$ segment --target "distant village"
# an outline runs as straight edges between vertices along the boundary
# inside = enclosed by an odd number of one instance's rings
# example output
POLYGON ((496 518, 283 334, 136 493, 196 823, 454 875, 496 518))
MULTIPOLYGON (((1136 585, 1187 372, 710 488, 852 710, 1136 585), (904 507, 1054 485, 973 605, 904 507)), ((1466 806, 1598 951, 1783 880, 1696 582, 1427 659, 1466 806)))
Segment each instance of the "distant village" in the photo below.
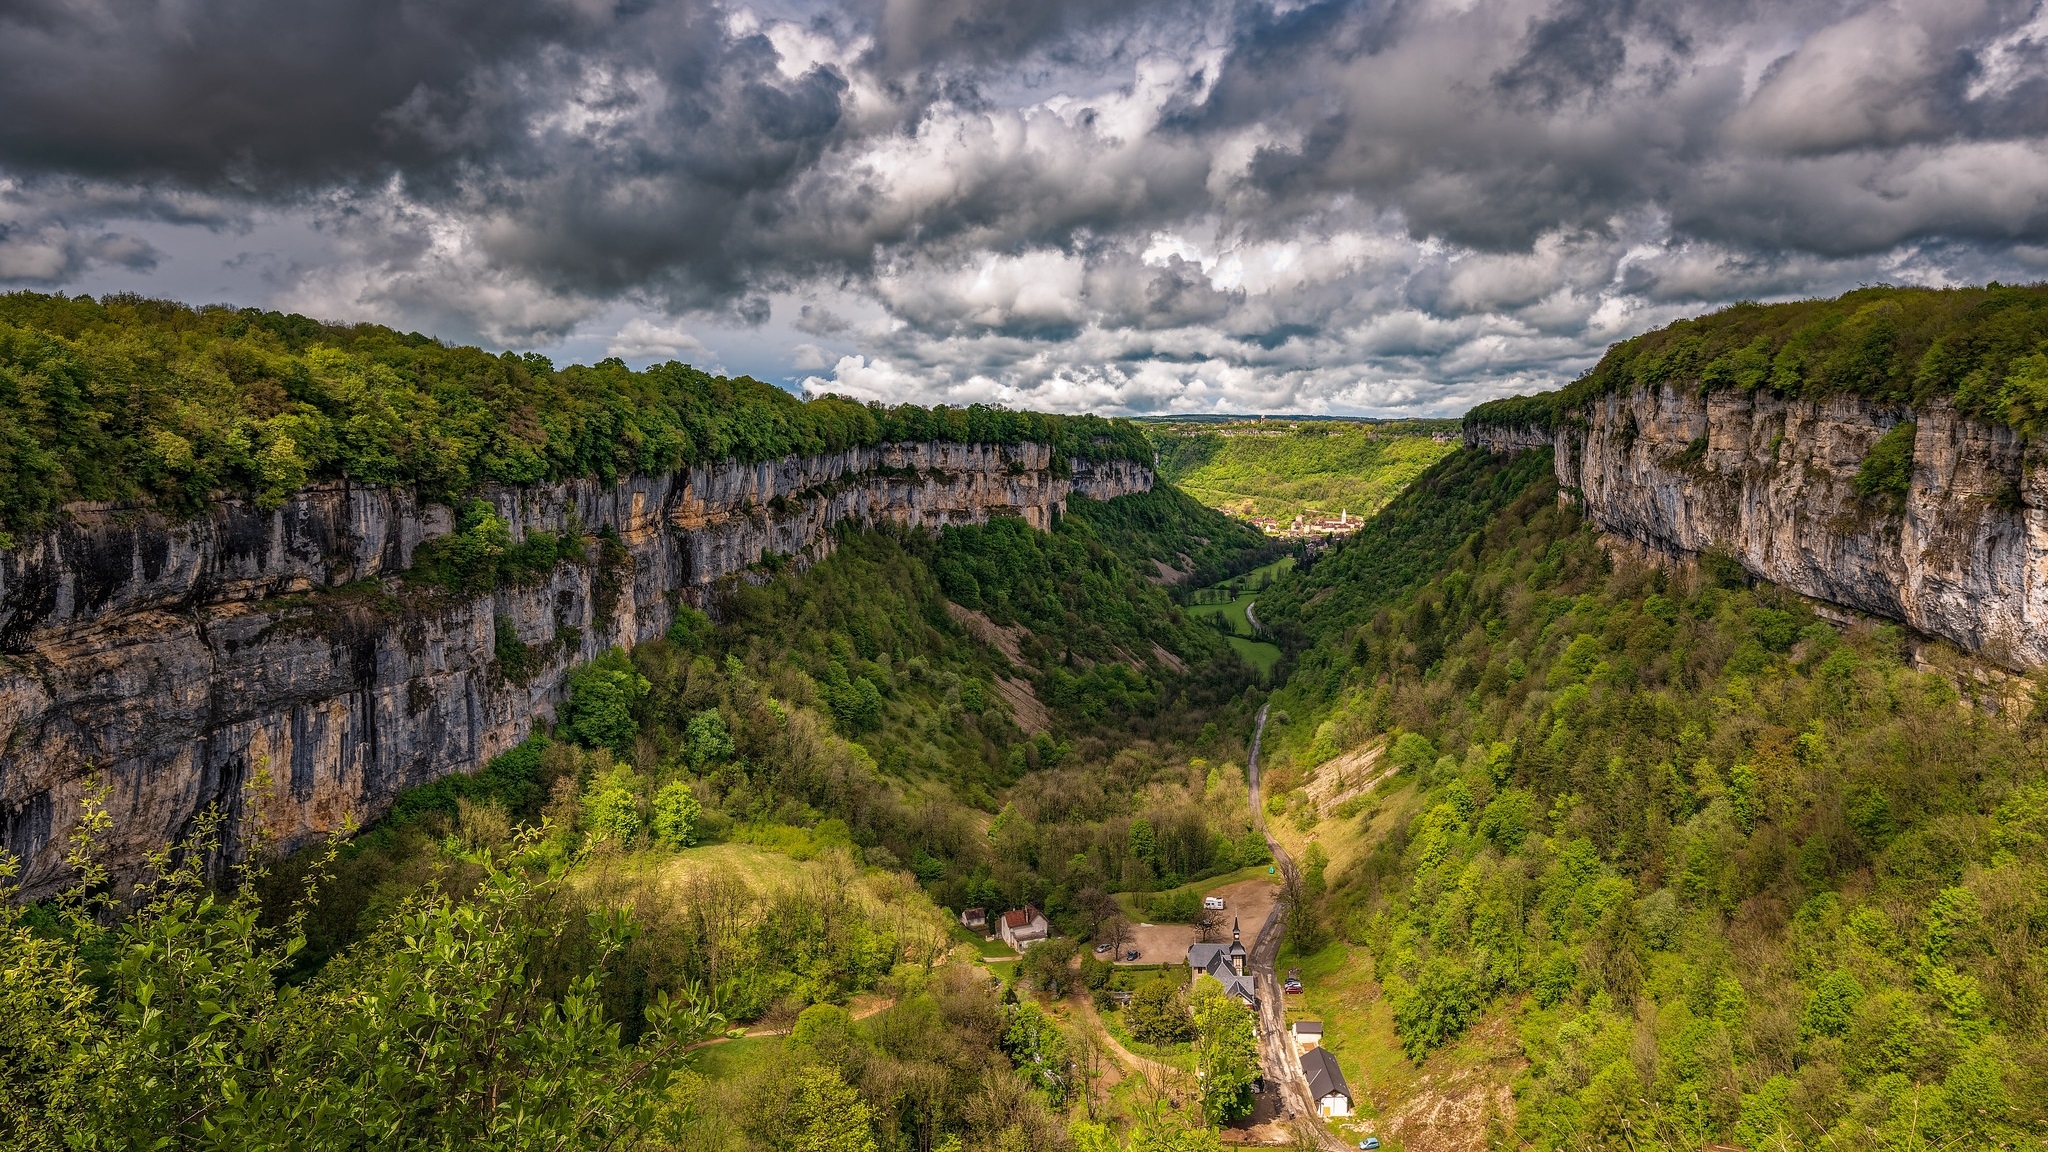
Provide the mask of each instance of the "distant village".
POLYGON ((1291 522, 1272 517, 1250 517, 1247 522, 1270 536, 1286 539, 1303 539, 1347 536, 1362 525, 1364 518, 1354 520, 1349 517, 1348 510, 1341 510, 1338 517, 1332 519, 1318 509, 1309 509, 1293 518, 1291 522))

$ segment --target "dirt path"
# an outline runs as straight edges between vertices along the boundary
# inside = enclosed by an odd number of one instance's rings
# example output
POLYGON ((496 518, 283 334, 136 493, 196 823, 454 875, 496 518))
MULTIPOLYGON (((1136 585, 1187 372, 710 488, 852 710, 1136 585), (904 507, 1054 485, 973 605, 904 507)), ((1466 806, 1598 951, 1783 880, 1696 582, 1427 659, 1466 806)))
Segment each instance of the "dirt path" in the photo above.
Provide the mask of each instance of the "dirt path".
MULTIPOLYGON (((893 1006, 896 1002, 891 998, 862 1005, 848 1011, 853 1020, 865 1019, 893 1006)), ((747 1030, 743 1038, 748 1039, 788 1035, 792 1028, 756 1028, 747 1030)), ((700 1048, 727 1042, 738 1038, 722 1035, 703 1040, 689 1046, 685 1051, 693 1051, 700 1048)))
MULTIPOLYGON (((1318 1146, 1328 1152, 1349 1152, 1349 1146, 1331 1135, 1321 1122, 1286 1032, 1282 992, 1274 969, 1284 933, 1284 902, 1276 902, 1252 950, 1250 961, 1259 991, 1261 1026, 1260 1041, 1262 1064, 1269 1082, 1279 1085, 1286 1101, 1286 1111, 1306 1120, 1318 1146)), ((1260 791, 1259 752, 1269 706, 1262 706, 1248 757, 1249 796, 1255 823, 1267 842, 1280 869, 1291 884, 1298 884, 1296 866, 1282 845, 1266 829, 1260 791)))
POLYGON ((1162 1062, 1139 1056, 1125 1048, 1107 1028, 1088 994, 1082 993, 1075 997, 1079 1012, 1086 1016, 1090 1025, 1095 1029, 1106 1049, 1131 1072, 1147 1072, 1163 1076, 1175 1074, 1178 1070, 1162 1062))

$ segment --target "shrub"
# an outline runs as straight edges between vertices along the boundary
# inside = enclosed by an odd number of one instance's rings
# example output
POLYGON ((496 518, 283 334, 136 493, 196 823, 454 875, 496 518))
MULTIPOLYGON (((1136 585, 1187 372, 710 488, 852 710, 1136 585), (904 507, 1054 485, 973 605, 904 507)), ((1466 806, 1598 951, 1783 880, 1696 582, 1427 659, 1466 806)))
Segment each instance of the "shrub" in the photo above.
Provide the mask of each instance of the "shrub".
POLYGON ((729 759, 735 753, 735 744, 720 712, 716 708, 701 710, 692 716, 686 728, 687 755, 691 766, 697 769, 729 759))
POLYGON ((1846 1032, 1854 1020, 1856 1009, 1865 996, 1865 989, 1853 975, 1842 969, 1835 969, 1822 978, 1809 997, 1802 1020, 1802 1031, 1805 1035, 1840 1036, 1846 1032))
POLYGON ((1145 914, 1150 920, 1166 923, 1192 923, 1201 917, 1201 895, 1190 887, 1156 894, 1145 897, 1143 903, 1145 914))
POLYGON ((677 780, 666 785, 656 793, 652 803, 652 831, 657 840, 671 848, 685 848, 693 845, 696 840, 696 826, 702 812, 702 806, 687 782, 677 780))
POLYGON ((1471 972, 1445 959, 1436 958, 1425 965, 1414 988, 1395 1002, 1394 1025, 1404 1051, 1412 1061, 1419 1063, 1430 1051, 1457 1038, 1477 1018, 1485 1004, 1477 981, 1471 972))
POLYGON ((1433 765, 1438 758, 1435 746, 1425 737, 1418 733, 1408 732, 1403 734, 1394 742, 1389 758, 1401 770, 1419 770, 1433 765))
POLYGON ((638 799, 634 785, 638 782, 630 770, 622 767, 615 769, 594 781, 584 792, 580 800, 582 828, 593 837, 627 846, 638 835, 641 825, 638 799))
POLYGON ((1895 511, 1902 509, 1911 486, 1916 428, 1913 422, 1903 422, 1886 431, 1872 446, 1852 481, 1853 490, 1866 499, 1895 511))
POLYGON ((630 751, 638 730, 633 708, 651 688, 649 681, 634 671, 621 652, 615 649, 607 657, 586 666, 572 676, 567 710, 569 730, 581 744, 593 748, 608 748, 623 756, 630 751))
POLYGON ((1167 980, 1154 980, 1137 990, 1125 1012, 1129 1029, 1133 1037, 1145 1043, 1164 1045, 1191 1041, 1195 1035, 1195 1024, 1178 982, 1167 980))

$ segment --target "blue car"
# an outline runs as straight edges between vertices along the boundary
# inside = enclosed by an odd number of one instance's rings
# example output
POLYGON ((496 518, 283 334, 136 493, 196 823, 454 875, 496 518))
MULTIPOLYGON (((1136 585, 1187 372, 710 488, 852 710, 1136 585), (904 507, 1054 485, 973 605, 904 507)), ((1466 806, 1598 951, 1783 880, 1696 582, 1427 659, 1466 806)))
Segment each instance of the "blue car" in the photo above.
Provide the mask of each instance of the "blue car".
POLYGON ((1364 1152, 1374 1152, 1381 1147, 1378 1137, 1369 1137, 1360 1143, 1358 1147, 1364 1152))

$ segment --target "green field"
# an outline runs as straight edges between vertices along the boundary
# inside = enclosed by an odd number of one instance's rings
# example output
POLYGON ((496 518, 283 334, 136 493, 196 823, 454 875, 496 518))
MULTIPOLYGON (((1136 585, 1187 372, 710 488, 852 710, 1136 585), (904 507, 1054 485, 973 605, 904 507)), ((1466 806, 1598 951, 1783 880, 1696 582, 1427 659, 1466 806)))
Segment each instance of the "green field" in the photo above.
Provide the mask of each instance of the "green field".
POLYGON ((1242 517, 1267 516, 1285 520, 1311 510, 1337 515, 1370 516, 1418 475, 1456 449, 1456 443, 1433 440, 1432 433, 1455 427, 1451 422, 1407 422, 1388 424, 1326 422, 1246 421, 1228 425, 1158 425, 1147 430, 1159 452, 1159 476, 1206 504, 1242 517))
POLYGON ((785 1043, 785 1037, 769 1035, 715 1042, 696 1049, 689 1058, 690 1066, 710 1079, 717 1080, 735 1078, 772 1059, 780 1052, 785 1043))
MULTIPOLYGON (((1147 894, 1148 898, 1157 899, 1183 891, 1192 890, 1198 893, 1205 893, 1246 880, 1270 875, 1273 865, 1262 863, 1241 868, 1233 872, 1190 882, 1173 889, 1165 889, 1155 893, 1147 894)), ((1135 922, 1144 920, 1137 903, 1140 894, 1131 892, 1119 892, 1114 897, 1127 917, 1135 922)))
MULTIPOLYGON (((1244 661, 1257 669, 1263 677, 1270 678, 1282 652, 1276 645, 1251 638, 1256 634, 1246 614, 1246 608, 1257 601, 1258 594, 1246 592, 1229 599, 1189 605, 1186 609, 1188 615, 1205 620, 1221 616, 1229 626, 1228 642, 1244 661)), ((1207 593, 1225 593, 1230 585, 1219 585, 1213 588, 1200 590, 1192 597, 1198 601, 1207 593)), ((1292 560, 1290 556, 1280 563, 1291 567, 1292 560)))

